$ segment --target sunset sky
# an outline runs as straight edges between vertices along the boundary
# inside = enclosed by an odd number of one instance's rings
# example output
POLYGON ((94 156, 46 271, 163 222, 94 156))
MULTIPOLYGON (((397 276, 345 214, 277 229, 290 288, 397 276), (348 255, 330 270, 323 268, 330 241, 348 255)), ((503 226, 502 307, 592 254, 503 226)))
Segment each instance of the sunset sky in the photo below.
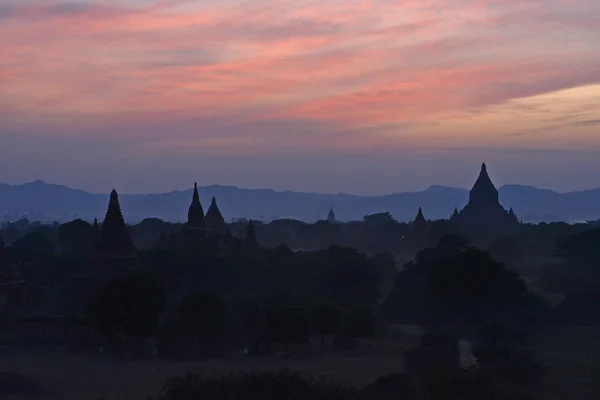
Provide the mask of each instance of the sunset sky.
POLYGON ((469 187, 476 178, 481 162, 486 161, 497 186, 512 182, 563 191, 600 187, 600 0, 195 0, 83 0, 66 2, 50 0, 0 0, 0 182, 19 183, 39 179, 102 193, 114 187, 125 193, 159 192, 190 187, 194 182, 304 191, 379 194, 422 189, 434 184, 469 187))

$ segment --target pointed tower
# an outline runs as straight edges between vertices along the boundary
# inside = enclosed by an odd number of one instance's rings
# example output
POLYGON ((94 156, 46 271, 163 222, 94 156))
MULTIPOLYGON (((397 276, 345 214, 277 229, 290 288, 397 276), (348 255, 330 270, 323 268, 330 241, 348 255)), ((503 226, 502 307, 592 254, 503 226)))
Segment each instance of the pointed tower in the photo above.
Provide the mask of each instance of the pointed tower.
POLYGON ((515 222, 515 223, 519 223, 519 222, 518 218, 514 212, 513 208, 511 206, 508 213, 509 218, 515 222))
POLYGON ((69 310, 75 312, 80 312, 95 289, 104 282, 137 272, 141 267, 138 260, 136 252, 123 217, 117 192, 113 190, 110 195, 108 207, 103 224, 99 229, 97 219, 95 219, 93 227, 97 240, 95 244, 95 250, 90 260, 90 264, 84 268, 81 274, 75 277, 67 293, 66 303, 69 310))
POLYGON ((481 206, 490 205, 492 206, 499 205, 499 197, 498 192, 491 180, 487 171, 486 163, 483 163, 481 167, 480 174, 473 187, 470 193, 469 203, 477 204, 481 206))
POLYGON ((414 221, 413 222, 413 226, 418 227, 426 225, 427 222, 423 214, 422 209, 423 208, 419 207, 417 215, 414 221))
POLYGON ((216 203, 216 199, 213 195, 212 199, 211 204, 208 209, 206 214, 205 219, 206 228, 221 234, 226 234, 227 228, 224 217, 222 215, 216 203))
POLYGON ((328 222, 331 223, 337 223, 336 216, 332 207, 331 207, 328 214, 327 219, 328 222))
POLYGON ((409 234, 409 242, 412 249, 416 252, 421 250, 426 247, 427 243, 428 229, 428 225, 420 206, 418 212, 412 224, 412 228, 409 234))
MULTIPOLYGON (((133 244, 125 223, 120 206, 117 192, 114 189, 111 193, 108 207, 105 218, 100 230, 99 239, 97 243, 94 259, 97 266, 103 268, 117 268, 135 266, 139 265, 133 244)), ((97 229, 97 220, 95 224, 95 229, 97 229)))
POLYGON ((111 193, 108 207, 103 224, 100 230, 100 236, 99 249, 103 251, 116 252, 127 252, 133 249, 132 242, 126 227, 120 206, 117 192, 114 189, 111 193))
POLYGON ((459 216, 459 212, 457 207, 455 207, 454 211, 450 218, 450 220, 456 220, 459 216))
POLYGON ((192 202, 189 208, 188 212, 188 216, 187 227, 190 228, 204 229, 205 227, 204 213, 199 197, 197 183, 195 183, 194 186, 192 202))
POLYGON ((516 219, 513 219, 505 209, 500 205, 498 191, 490 179, 485 162, 481 167, 480 173, 469 195, 469 202, 459 214, 457 220, 460 224, 472 227, 495 229, 509 227, 515 225, 516 219))
POLYGON ((259 247, 254 228, 254 225, 252 220, 250 220, 247 226, 247 229, 246 234, 244 240, 244 248, 251 250, 251 249, 255 249, 259 247))

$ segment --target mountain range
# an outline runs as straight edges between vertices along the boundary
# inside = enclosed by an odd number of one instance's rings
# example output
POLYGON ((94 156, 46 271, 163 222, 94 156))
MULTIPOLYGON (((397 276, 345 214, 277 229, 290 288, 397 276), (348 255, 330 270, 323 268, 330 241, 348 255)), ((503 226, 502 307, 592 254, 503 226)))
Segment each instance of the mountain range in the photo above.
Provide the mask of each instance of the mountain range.
MULTIPOLYGON (((465 189, 440 186, 432 186, 423 191, 398 193, 381 196, 362 196, 347 194, 322 194, 264 189, 248 189, 231 186, 212 185, 199 188, 200 198, 205 211, 210 204, 211 198, 215 196, 220 209, 227 221, 243 217, 266 221, 279 218, 292 218, 309 222, 324 218, 332 206, 338 219, 344 221, 361 219, 364 215, 388 211, 399 221, 411 221, 415 216, 421 206, 427 219, 448 218, 456 206, 460 210, 468 201, 469 191, 465 189)), ((18 185, 0 184, 0 220, 13 220, 25 215, 32 220, 63 222, 77 218, 102 220, 108 203, 108 194, 93 194, 85 191, 39 181, 18 185)), ((506 185, 499 189, 500 201, 505 208, 512 207, 519 218, 524 222, 581 221, 600 219, 600 189, 563 193, 528 186, 506 185)), ((192 189, 159 194, 127 194, 118 196, 127 223, 135 223, 145 218, 154 217, 170 221, 185 221, 192 196, 192 189)))

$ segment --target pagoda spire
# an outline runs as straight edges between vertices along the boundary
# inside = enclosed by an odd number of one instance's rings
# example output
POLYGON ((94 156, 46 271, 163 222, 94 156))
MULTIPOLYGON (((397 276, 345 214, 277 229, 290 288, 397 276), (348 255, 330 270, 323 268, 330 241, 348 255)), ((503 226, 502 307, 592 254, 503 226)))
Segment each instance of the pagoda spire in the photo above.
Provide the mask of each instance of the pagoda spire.
POLYGON ((193 228, 205 228, 204 213, 202 206, 200 202, 197 184, 195 182, 194 187, 192 202, 189 208, 187 226, 193 228))
POLYGON ((422 211, 422 209, 423 208, 419 207, 417 215, 413 223, 415 226, 422 225, 426 224, 426 220, 422 211))
MULTIPOLYGON (((112 190, 108 207, 103 224, 100 231, 99 250, 112 253, 127 252, 133 249, 133 245, 125 224, 116 190, 112 190)), ((95 225, 97 227, 97 220, 95 225)))
POLYGON ((327 219, 328 222, 333 223, 337 222, 335 213, 332 207, 330 207, 330 208, 327 219))
POLYGON ((205 216, 205 223, 207 228, 220 233, 225 233, 226 229, 226 225, 225 220, 220 211, 217 204, 215 196, 213 196, 211 201, 211 205, 209 207, 205 216))
POLYGON ((484 162, 481 167, 480 173, 478 178, 475 183, 470 193, 470 202, 476 204, 499 204, 499 197, 498 192, 491 180, 488 173, 487 168, 484 162))
POLYGON ((519 222, 518 218, 514 212, 514 211, 512 207, 510 207, 508 214, 511 219, 516 222, 519 222))
POLYGON ((456 206, 451 217, 449 218, 452 220, 453 220, 459 217, 460 215, 457 207, 456 206))

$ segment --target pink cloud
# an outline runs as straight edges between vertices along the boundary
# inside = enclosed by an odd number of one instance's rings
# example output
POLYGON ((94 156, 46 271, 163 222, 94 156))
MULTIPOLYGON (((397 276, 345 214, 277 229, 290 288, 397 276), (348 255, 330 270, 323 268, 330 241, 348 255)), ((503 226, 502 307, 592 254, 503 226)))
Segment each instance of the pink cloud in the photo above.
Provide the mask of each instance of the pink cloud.
POLYGON ((405 0, 392 2, 361 0, 299 3, 286 0, 259 0, 243 2, 209 2, 165 1, 125 8, 119 3, 93 2, 78 5, 34 0, 27 5, 13 0, 0 7, 0 111, 10 109, 9 117, 34 118, 52 121, 96 121, 102 118, 133 122, 140 118, 157 121, 234 115, 252 119, 279 118, 326 121, 349 129, 376 124, 427 121, 444 112, 499 103, 507 100, 600 81, 600 71, 593 66, 600 62, 600 50, 592 45, 598 41, 600 3, 577 0, 566 10, 562 1, 405 0))

